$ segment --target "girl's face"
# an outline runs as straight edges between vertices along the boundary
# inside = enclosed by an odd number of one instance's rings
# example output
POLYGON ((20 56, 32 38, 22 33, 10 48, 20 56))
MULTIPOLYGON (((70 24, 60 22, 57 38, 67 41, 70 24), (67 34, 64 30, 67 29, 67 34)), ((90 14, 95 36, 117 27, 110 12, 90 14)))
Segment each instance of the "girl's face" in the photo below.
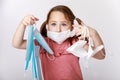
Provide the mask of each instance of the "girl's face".
POLYGON ((48 29, 49 31, 58 32, 67 31, 65 30, 71 29, 71 25, 70 21, 66 19, 65 15, 61 12, 57 11, 53 11, 50 15, 50 17, 48 23, 48 29))

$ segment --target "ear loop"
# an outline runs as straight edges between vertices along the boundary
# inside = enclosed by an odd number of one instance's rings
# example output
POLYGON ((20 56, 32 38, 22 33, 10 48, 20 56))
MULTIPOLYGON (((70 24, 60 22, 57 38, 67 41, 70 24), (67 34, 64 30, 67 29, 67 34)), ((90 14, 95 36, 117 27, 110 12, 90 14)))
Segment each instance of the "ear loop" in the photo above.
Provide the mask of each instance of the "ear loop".
POLYGON ((83 35, 83 40, 85 40, 85 37, 87 33, 86 27, 85 27, 82 32, 81 34, 83 35))
POLYGON ((85 40, 87 35, 88 39, 88 43, 90 46, 94 46, 93 43, 93 41, 91 37, 90 36, 89 30, 85 25, 84 28, 82 32, 83 36, 83 40, 85 40))
MULTIPOLYGON (((93 42, 91 38, 90 39, 90 34, 88 29, 84 24, 84 29, 83 29, 81 34, 76 37, 79 37, 83 35, 83 40, 86 41, 86 36, 88 36, 88 44, 92 46, 93 46, 93 42)), ((74 21, 74 25, 79 25, 75 17, 74 21)), ((78 26, 77 29, 79 28, 78 26)))
POLYGON ((74 25, 79 25, 75 17, 74 21, 74 25))
MULTIPOLYGON (((74 22, 74 26, 75 24, 74 28, 75 34, 80 28, 76 26, 79 25, 75 17, 74 22)), ((81 34, 79 35, 75 36, 77 35, 72 36, 77 39, 79 39, 77 38, 81 36, 81 34)))
MULTIPOLYGON (((89 32, 88 28, 84 26, 84 29, 83 29, 81 34, 77 36, 74 37, 77 38, 83 35, 83 40, 88 42, 90 40, 86 40, 86 37, 85 37, 87 34, 87 32, 89 36, 89 32)), ((81 25, 76 21, 78 20, 74 19, 74 25, 81 25)), ((75 29, 76 27, 76 31, 81 28, 76 26, 75 29)))

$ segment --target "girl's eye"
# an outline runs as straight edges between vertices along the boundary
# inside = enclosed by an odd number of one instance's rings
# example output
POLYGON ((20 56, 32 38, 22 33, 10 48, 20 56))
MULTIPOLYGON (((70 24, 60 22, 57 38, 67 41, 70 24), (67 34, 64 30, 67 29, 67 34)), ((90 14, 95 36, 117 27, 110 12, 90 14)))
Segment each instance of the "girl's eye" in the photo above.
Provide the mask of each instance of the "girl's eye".
POLYGON ((56 23, 52 23, 51 26, 56 26, 56 23))
POLYGON ((67 26, 67 25, 63 23, 62 26, 67 26))

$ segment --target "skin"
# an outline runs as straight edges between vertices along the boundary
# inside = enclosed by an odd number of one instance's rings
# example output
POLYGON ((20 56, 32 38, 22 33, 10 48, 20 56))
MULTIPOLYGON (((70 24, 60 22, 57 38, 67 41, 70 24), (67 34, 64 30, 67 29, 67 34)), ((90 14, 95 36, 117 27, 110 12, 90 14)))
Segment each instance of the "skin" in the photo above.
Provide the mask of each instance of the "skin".
POLYGON ((70 21, 66 19, 63 13, 56 11, 55 11, 51 13, 50 20, 48 22, 48 29, 49 31, 60 32, 65 31, 69 29, 71 29, 71 25, 70 21))
MULTIPOLYGON (((85 27, 85 25, 83 22, 82 25, 71 25, 70 21, 66 19, 64 14, 58 11, 55 11, 50 14, 50 18, 47 25, 48 25, 48 29, 49 31, 58 32, 64 31, 70 29, 71 29, 76 26, 80 28, 79 29, 77 33, 75 34, 77 35, 81 34, 82 29, 85 27)), ((35 24, 35 22, 39 20, 39 19, 35 17, 32 15, 28 15, 26 16, 25 16, 19 25, 13 37, 12 43, 13 47, 20 49, 26 49, 26 41, 27 40, 23 39, 26 27, 26 26, 35 24)), ((104 45, 101 38, 100 37, 97 31, 94 29, 90 27, 86 26, 88 28, 90 33, 91 38, 92 37, 94 44, 93 50, 94 49, 100 45, 104 45)), ((104 59, 105 57, 105 50, 104 48, 101 50, 95 55, 93 57, 97 59, 104 59)), ((88 50, 88 44, 85 44, 84 46, 85 50, 88 50)), ((80 37, 79 38, 79 39, 83 39, 83 36, 82 36, 80 37)))

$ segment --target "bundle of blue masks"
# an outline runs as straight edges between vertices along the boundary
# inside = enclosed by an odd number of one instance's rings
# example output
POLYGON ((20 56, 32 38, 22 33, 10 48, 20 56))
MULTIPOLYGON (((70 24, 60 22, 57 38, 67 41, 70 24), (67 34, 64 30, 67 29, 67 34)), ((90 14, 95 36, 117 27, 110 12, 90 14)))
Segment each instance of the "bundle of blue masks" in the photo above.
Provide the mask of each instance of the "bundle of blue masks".
POLYGON ((49 47, 47 43, 42 36, 38 30, 38 29, 31 25, 31 26, 28 27, 28 32, 27 47, 26 57, 25 66, 25 70, 28 70, 29 64, 31 60, 32 62, 32 68, 33 78, 36 80, 44 80, 42 72, 41 62, 39 53, 40 47, 40 46, 36 46, 34 42, 35 38, 37 40, 40 45, 50 54, 53 54, 53 52, 50 47, 49 47))

